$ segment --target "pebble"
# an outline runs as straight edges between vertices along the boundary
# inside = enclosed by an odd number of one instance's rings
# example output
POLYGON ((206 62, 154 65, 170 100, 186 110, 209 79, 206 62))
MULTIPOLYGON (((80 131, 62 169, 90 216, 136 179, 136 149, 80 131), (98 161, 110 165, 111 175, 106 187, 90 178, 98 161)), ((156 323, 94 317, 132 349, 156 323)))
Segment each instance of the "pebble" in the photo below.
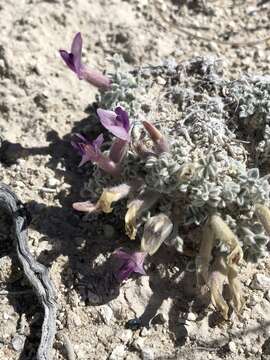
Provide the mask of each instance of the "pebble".
POLYGON ((235 343, 236 342, 231 341, 228 343, 228 347, 230 351, 230 352, 235 353, 237 352, 237 347, 235 343))
POLYGON ((121 331, 118 336, 121 341, 125 344, 129 342, 132 338, 133 334, 132 330, 128 329, 121 331))
POLYGON ((133 343, 133 345, 137 350, 142 351, 142 350, 144 347, 144 341, 146 341, 142 338, 140 338, 136 339, 133 343))
POLYGON ((71 306, 75 308, 79 306, 80 303, 80 299, 78 294, 75 290, 71 290, 69 294, 68 301, 71 306))
POLYGON ((261 301, 261 297, 257 294, 253 293, 254 294, 251 294, 248 300, 247 305, 248 307, 252 307, 259 303, 261 301))
POLYGON ((266 292, 265 297, 269 302, 270 300, 270 289, 266 292))
POLYGON ((141 337, 145 337, 149 335, 150 331, 150 330, 145 327, 141 330, 140 335, 141 337))
POLYGON ((8 320, 10 317, 10 315, 6 313, 3 313, 3 320, 8 320))
POLYGON ((102 318, 102 319, 106 325, 109 325, 113 316, 113 312, 110 306, 108 305, 104 305, 100 307, 98 311, 102 318))
POLYGON ((49 188, 56 188, 58 184, 59 185, 60 184, 59 180, 56 179, 52 177, 48 177, 50 178, 47 178, 46 182, 46 186, 49 188))
POLYGON ((251 284, 251 288, 253 289, 262 290, 264 291, 269 289, 270 287, 270 277, 266 276, 262 274, 255 274, 255 275, 251 284))
POLYGON ((120 360, 124 358, 125 354, 125 346, 123 345, 117 345, 113 350, 111 354, 110 355, 109 360, 120 360))
POLYGON ((186 319, 189 321, 194 321, 192 322, 196 321, 197 317, 196 314, 195 314, 191 312, 190 311, 187 315, 186 319))
POLYGON ((155 359, 155 355, 153 349, 149 347, 144 347, 141 351, 142 359, 145 360, 153 360, 155 359))
POLYGON ((24 346, 25 341, 26 337, 22 335, 15 335, 13 339, 12 340, 12 346, 15 351, 20 352, 21 352, 24 346))

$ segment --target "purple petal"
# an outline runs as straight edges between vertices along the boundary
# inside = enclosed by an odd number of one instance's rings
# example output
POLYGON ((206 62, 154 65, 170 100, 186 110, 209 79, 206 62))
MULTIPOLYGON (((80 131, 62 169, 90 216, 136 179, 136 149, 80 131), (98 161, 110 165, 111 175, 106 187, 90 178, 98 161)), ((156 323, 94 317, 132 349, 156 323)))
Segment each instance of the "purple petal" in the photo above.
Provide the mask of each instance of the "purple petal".
POLYGON ((127 132, 128 132, 130 128, 130 124, 128 114, 123 108, 119 106, 115 110, 115 112, 118 118, 118 120, 120 120, 127 132))
POLYGON ((71 141, 71 144, 75 150, 77 150, 82 156, 83 154, 82 149, 80 145, 74 141, 71 141))
POLYGON ((78 133, 74 133, 73 135, 77 137, 81 140, 86 143, 89 143, 89 141, 82 135, 78 133))
POLYGON ((81 34, 80 32, 76 34, 73 40, 71 47, 71 53, 73 56, 73 60, 75 71, 78 75, 79 75, 81 68, 82 47, 82 39, 81 34))
POLYGON ((114 111, 105 110, 100 108, 98 110, 97 108, 97 113, 103 126, 107 129, 114 125, 115 125, 116 121, 116 116, 117 116, 114 111))
POLYGON ((78 166, 79 167, 83 166, 84 164, 90 161, 92 162, 92 158, 89 154, 83 153, 82 156, 82 158, 78 166))
POLYGON ((59 52, 62 58, 66 64, 72 71, 76 72, 74 64, 74 58, 72 54, 67 52, 68 51, 63 50, 59 50, 59 52))
POLYGON ((144 275, 145 273, 143 266, 144 261, 146 256, 146 253, 142 252, 135 252, 130 254, 120 249, 119 249, 114 252, 115 256, 119 258, 120 264, 115 274, 117 278, 120 282, 127 279, 133 272, 138 273, 144 275))
POLYGON ((117 116, 115 112, 106 110, 99 108, 98 110, 97 108, 97 113, 103 126, 114 135, 119 138, 123 140, 129 140, 129 136, 128 132, 123 126, 119 126, 119 122, 116 121, 117 116))
POLYGON ((91 144, 91 142, 89 141, 83 136, 80 134, 76 133, 72 135, 74 135, 75 139, 71 141, 71 144, 75 150, 76 150, 81 154, 79 155, 84 155, 85 151, 84 152, 84 147, 83 145, 87 144, 91 144), (79 139, 76 139, 77 138, 79 139))
POLYGON ((93 143, 93 146, 97 152, 99 150, 104 141, 104 139, 103 134, 101 134, 93 141, 92 145, 93 143))

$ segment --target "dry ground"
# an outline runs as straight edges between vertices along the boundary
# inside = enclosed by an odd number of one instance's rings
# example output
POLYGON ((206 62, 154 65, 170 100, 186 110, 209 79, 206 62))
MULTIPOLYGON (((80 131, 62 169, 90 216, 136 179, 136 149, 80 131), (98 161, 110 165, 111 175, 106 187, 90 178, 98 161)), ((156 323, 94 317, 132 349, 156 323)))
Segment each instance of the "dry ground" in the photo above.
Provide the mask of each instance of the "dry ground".
MULTIPOLYGON (((247 305, 240 320, 234 317, 227 323, 216 322, 212 311, 203 314, 193 312, 194 272, 182 272, 186 260, 163 248, 147 267, 148 276, 127 281, 119 296, 102 306, 92 306, 95 294, 80 284, 102 275, 102 265, 110 252, 126 240, 123 234, 116 232, 108 225, 103 233, 95 234, 94 226, 71 209, 72 200, 80 198, 79 191, 87 174, 77 168, 78 160, 69 143, 71 132, 89 129, 90 123, 86 108, 95 100, 95 90, 79 80, 63 65, 58 53, 58 48, 69 48, 71 39, 77 31, 81 31, 84 39, 84 57, 86 62, 102 70, 108 65, 107 58, 119 52, 130 66, 149 63, 156 64, 171 55, 180 61, 194 56, 213 53, 223 59, 227 77, 237 77, 242 72, 269 73, 270 35, 270 1, 187 0, 0 0, 0 134, 8 143, 8 150, 2 154, 1 180, 12 187, 21 199, 28 204, 33 217, 29 237, 31 249, 38 259, 50 268, 50 273, 59 295, 58 329, 69 336, 78 360, 102 359, 220 359, 268 358, 270 351, 270 296, 263 291, 249 289, 251 278, 257 272, 270 274, 269 260, 264 259, 257 266, 249 265, 242 269, 242 279, 246 287, 247 305), (141 314, 151 326, 135 330, 124 327, 127 321, 141 314), (167 269, 174 282, 162 275, 167 269)), ((34 359, 42 314, 35 297, 28 290, 23 294, 11 292, 28 288, 18 267, 9 238, 2 234, 0 248, 0 287, 10 291, 8 296, 0 294, 0 359, 34 359), (14 345, 18 337, 26 342, 21 356, 14 345)), ((54 359, 67 359, 61 341, 55 341, 54 359)))

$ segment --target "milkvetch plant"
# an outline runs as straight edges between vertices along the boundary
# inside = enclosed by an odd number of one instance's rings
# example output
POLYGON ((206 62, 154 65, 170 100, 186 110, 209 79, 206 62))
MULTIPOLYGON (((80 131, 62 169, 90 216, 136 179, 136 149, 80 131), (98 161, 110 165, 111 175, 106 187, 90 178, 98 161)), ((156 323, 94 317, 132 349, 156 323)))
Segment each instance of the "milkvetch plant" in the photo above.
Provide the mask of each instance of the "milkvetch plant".
POLYGON ((184 255, 190 254, 189 248, 195 250, 197 283, 199 290, 206 287, 210 292, 212 303, 227 320, 230 306, 240 313, 244 305, 241 283, 238 276, 239 268, 244 261, 255 261, 266 254, 270 231, 270 199, 269 168, 263 153, 268 151, 270 120, 268 112, 270 105, 270 80, 266 77, 248 77, 235 81, 224 80, 220 62, 213 58, 197 58, 179 64, 170 60, 156 66, 147 66, 127 71, 121 71, 123 63, 117 55, 111 60, 116 70, 110 73, 111 84, 98 96, 99 108, 96 115, 111 138, 110 149, 102 153, 102 137, 90 142, 79 135, 73 145, 82 157, 82 163, 89 161, 95 164, 93 175, 85 187, 93 196, 85 202, 75 203, 73 208, 90 213, 117 213, 116 221, 123 221, 123 228, 128 238, 139 243, 140 247, 133 253, 118 252, 119 265, 117 279, 121 282, 134 272, 143 273, 142 265, 147 256, 153 256, 163 244, 174 247, 184 255), (229 303, 223 298, 223 287, 227 283, 233 300, 229 303))

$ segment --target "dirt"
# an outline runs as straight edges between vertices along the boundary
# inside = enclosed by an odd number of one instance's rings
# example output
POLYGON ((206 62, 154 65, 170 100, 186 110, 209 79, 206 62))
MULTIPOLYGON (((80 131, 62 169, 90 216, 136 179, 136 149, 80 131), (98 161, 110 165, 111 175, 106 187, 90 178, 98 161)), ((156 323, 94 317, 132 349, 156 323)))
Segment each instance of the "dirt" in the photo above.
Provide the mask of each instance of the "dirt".
MULTIPOLYGON (((101 306, 96 287, 106 283, 104 265, 112 251, 127 241, 123 233, 113 229, 104 216, 92 223, 71 208, 72 201, 80 199, 80 190, 89 174, 77 167, 79 159, 70 145, 71 134, 89 129, 90 121, 87 108, 95 101, 96 90, 77 78, 64 66, 57 49, 68 49, 72 38, 78 30, 82 33, 84 44, 83 58, 92 67, 102 70, 108 66, 108 59, 115 53, 121 54, 130 67, 148 64, 159 64, 161 60, 172 56, 181 61, 199 55, 214 53, 225 63, 226 77, 237 78, 242 72, 269 73, 270 35, 269 29, 270 1, 218 1, 120 0, 27 0, 0 0, 1 35, 0 50, 0 134, 4 141, 0 167, 1 181, 11 186, 30 210, 32 217, 29 233, 30 250, 49 270, 57 291, 59 305, 57 323, 59 334, 65 334, 71 342, 77 360, 100 359, 197 359, 270 359, 270 296, 266 289, 254 289, 251 279, 258 273, 269 276, 270 266, 267 257, 256 264, 245 264, 241 270, 241 279, 244 286, 246 305, 240 318, 233 314, 228 322, 222 321, 211 307, 203 310, 196 306, 195 276, 187 258, 179 255, 165 247, 146 264, 146 276, 130 279, 121 287, 119 294, 107 294, 101 306), (142 316, 142 324, 135 319, 142 316), (101 229, 97 234, 95 227, 101 229)), ((40 333, 42 310, 19 268, 7 229, 2 227, 0 250, 0 359, 34 359, 40 333)), ((68 359, 61 337, 56 338, 54 349, 54 359, 68 359)))

